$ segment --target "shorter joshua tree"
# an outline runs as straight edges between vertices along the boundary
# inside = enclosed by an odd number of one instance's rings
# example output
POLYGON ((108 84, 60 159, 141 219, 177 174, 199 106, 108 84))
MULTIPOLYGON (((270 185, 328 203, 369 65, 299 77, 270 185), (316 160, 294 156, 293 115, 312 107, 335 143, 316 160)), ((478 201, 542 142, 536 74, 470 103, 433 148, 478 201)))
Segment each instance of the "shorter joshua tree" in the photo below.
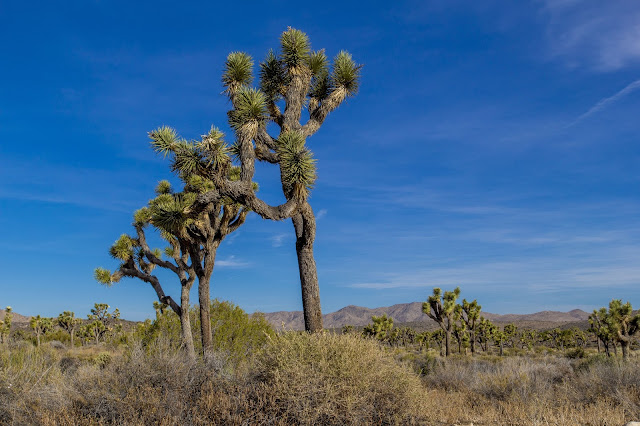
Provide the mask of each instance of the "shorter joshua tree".
POLYGON ((99 320, 95 320, 87 324, 85 332, 87 333, 87 335, 94 339, 97 346, 99 344, 99 340, 102 335, 106 333, 107 329, 103 322, 99 320))
POLYGON ((492 339, 493 333, 497 328, 491 321, 481 316, 477 324, 476 334, 476 338, 480 344, 484 352, 488 352, 488 342, 492 339))
POLYGON ((0 321, 0 342, 4 344, 4 343, 8 342, 8 335, 9 337, 12 321, 12 309, 9 305, 5 309, 5 313, 4 320, 0 321))
POLYGON ((364 327, 363 331, 363 335, 368 336, 374 337, 378 340, 382 341, 387 339, 390 337, 393 327, 393 319, 385 314, 378 317, 372 315, 372 323, 364 327))
POLYGON ((450 353, 451 332, 452 333, 455 320, 454 316, 456 308, 456 301, 460 294, 460 288, 456 287, 454 291, 446 291, 443 296, 441 288, 434 288, 433 295, 428 298, 428 301, 423 303, 422 310, 426 314, 437 323, 445 333, 445 355, 449 357, 450 353))
POLYGON ((629 348, 631 339, 640 329, 640 314, 633 315, 632 305, 628 302, 624 304, 620 299, 614 299, 609 303, 608 322, 609 326, 616 341, 619 342, 622 350, 623 359, 628 359, 629 355, 629 348))
POLYGON ((91 335, 95 338, 97 345, 99 342, 100 338, 104 338, 106 334, 112 332, 119 325, 120 311, 116 308, 113 312, 109 312, 110 305, 103 303, 95 303, 93 308, 91 310, 91 314, 88 315, 88 319, 91 321, 90 326, 91 335))
POLYGON ((57 319, 57 324, 64 330, 69 333, 70 337, 70 347, 74 348, 74 337, 77 330, 82 323, 82 321, 80 318, 76 318, 74 312, 65 311, 59 315, 57 319))
POLYGON ((476 299, 469 303, 466 299, 463 299, 462 305, 458 305, 456 309, 461 322, 463 322, 467 331, 468 330, 470 347, 472 356, 475 355, 475 344, 476 338, 475 334, 482 306, 478 304, 476 299))
POLYGON ((36 336, 37 345, 39 348, 41 341, 41 336, 44 335, 53 329, 53 321, 49 318, 45 318, 38 315, 35 317, 31 317, 30 322, 30 327, 33 329, 36 336))

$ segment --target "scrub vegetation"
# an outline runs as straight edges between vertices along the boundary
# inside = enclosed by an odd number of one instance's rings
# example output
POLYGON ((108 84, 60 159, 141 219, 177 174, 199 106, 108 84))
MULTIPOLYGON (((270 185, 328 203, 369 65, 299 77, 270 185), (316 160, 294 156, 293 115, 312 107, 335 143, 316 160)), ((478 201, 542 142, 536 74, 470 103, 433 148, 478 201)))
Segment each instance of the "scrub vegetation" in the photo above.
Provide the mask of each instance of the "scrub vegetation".
MULTIPOLYGON (((105 304, 96 304, 86 320, 72 320, 78 324, 70 332, 68 324, 74 313, 65 312, 44 331, 13 324, 0 348, 0 423, 5 424, 454 424, 620 424, 640 417, 640 361, 637 342, 631 334, 626 354, 612 350, 622 345, 617 330, 631 330, 617 311, 623 304, 613 301, 604 318, 610 328, 607 353, 601 340, 605 332, 592 326, 591 331, 575 329, 521 330, 514 324, 498 327, 483 318, 475 334, 477 349, 472 355, 469 339, 463 332, 452 332, 450 352, 446 356, 444 331, 417 332, 407 327, 394 327, 391 317, 376 317, 362 332, 348 326, 341 332, 312 333, 288 331, 276 332, 261 314, 249 315, 231 303, 212 300, 211 305, 212 352, 193 358, 184 351, 180 317, 166 305, 155 302, 156 318, 140 323, 124 322, 105 304), (95 330, 102 330, 101 338, 95 339, 95 330)), ((190 312, 194 348, 201 354, 199 311, 196 306, 190 312)), ((462 315, 453 315, 452 329, 465 322, 462 315)))

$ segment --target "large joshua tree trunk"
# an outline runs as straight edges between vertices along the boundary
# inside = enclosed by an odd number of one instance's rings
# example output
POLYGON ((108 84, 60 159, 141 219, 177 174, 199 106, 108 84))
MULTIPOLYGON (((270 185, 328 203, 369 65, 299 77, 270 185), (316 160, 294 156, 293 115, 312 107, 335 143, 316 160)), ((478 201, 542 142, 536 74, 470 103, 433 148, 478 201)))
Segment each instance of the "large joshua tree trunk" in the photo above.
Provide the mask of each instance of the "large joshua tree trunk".
POLYGON ((323 321, 320 302, 319 286, 318 281, 316 264, 313 252, 313 245, 315 238, 315 232, 316 228, 315 219, 311 206, 306 201, 302 206, 299 214, 295 215, 292 219, 296 235, 296 247, 301 285, 303 307, 305 326, 305 331, 315 333, 323 330, 323 321))
POLYGON ((450 328, 445 328, 445 356, 448 357, 450 356, 450 346, 451 332, 450 328))
POLYGON ((196 270, 198 277, 199 284, 198 289, 200 312, 202 350, 205 357, 211 354, 213 350, 210 310, 210 281, 214 267, 216 254, 219 242, 207 243, 204 253, 203 266, 200 268, 200 257, 199 253, 196 258, 192 255, 192 259, 198 259, 194 264, 197 268, 196 270))
POLYGON ((181 329, 182 345, 189 359, 195 359, 195 349, 194 345, 190 319, 190 313, 189 298, 190 286, 182 286, 181 293, 181 306, 180 315, 181 329))

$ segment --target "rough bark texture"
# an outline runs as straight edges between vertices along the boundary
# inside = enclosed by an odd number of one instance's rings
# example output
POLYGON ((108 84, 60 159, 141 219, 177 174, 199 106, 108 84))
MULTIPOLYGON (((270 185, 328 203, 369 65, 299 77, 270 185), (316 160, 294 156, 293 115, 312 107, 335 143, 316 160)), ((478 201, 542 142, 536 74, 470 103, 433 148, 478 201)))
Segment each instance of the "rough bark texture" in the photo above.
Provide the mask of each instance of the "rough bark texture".
POLYGON ((189 359, 195 359, 195 350, 191 328, 189 298, 190 287, 182 286, 181 293, 181 312, 180 316, 182 345, 189 359))
POLYGON ((315 238, 315 218, 311 207, 306 201, 301 208, 301 212, 292 218, 293 223, 296 235, 296 248, 301 284, 303 308, 305 324, 305 330, 313 333, 322 331, 323 324, 316 264, 313 252, 313 245, 315 238))

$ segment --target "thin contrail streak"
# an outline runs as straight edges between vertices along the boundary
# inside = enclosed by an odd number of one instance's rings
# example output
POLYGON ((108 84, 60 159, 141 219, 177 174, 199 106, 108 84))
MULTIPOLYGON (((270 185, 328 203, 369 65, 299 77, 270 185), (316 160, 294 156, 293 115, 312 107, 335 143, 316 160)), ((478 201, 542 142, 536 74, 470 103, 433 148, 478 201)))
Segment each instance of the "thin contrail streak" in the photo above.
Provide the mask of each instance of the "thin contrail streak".
POLYGON ((588 117, 612 104, 616 102, 623 97, 640 88, 640 78, 639 80, 634 81, 618 92, 610 97, 604 98, 599 101, 587 111, 581 115, 575 120, 573 122, 566 126, 566 128, 571 127, 588 117))

